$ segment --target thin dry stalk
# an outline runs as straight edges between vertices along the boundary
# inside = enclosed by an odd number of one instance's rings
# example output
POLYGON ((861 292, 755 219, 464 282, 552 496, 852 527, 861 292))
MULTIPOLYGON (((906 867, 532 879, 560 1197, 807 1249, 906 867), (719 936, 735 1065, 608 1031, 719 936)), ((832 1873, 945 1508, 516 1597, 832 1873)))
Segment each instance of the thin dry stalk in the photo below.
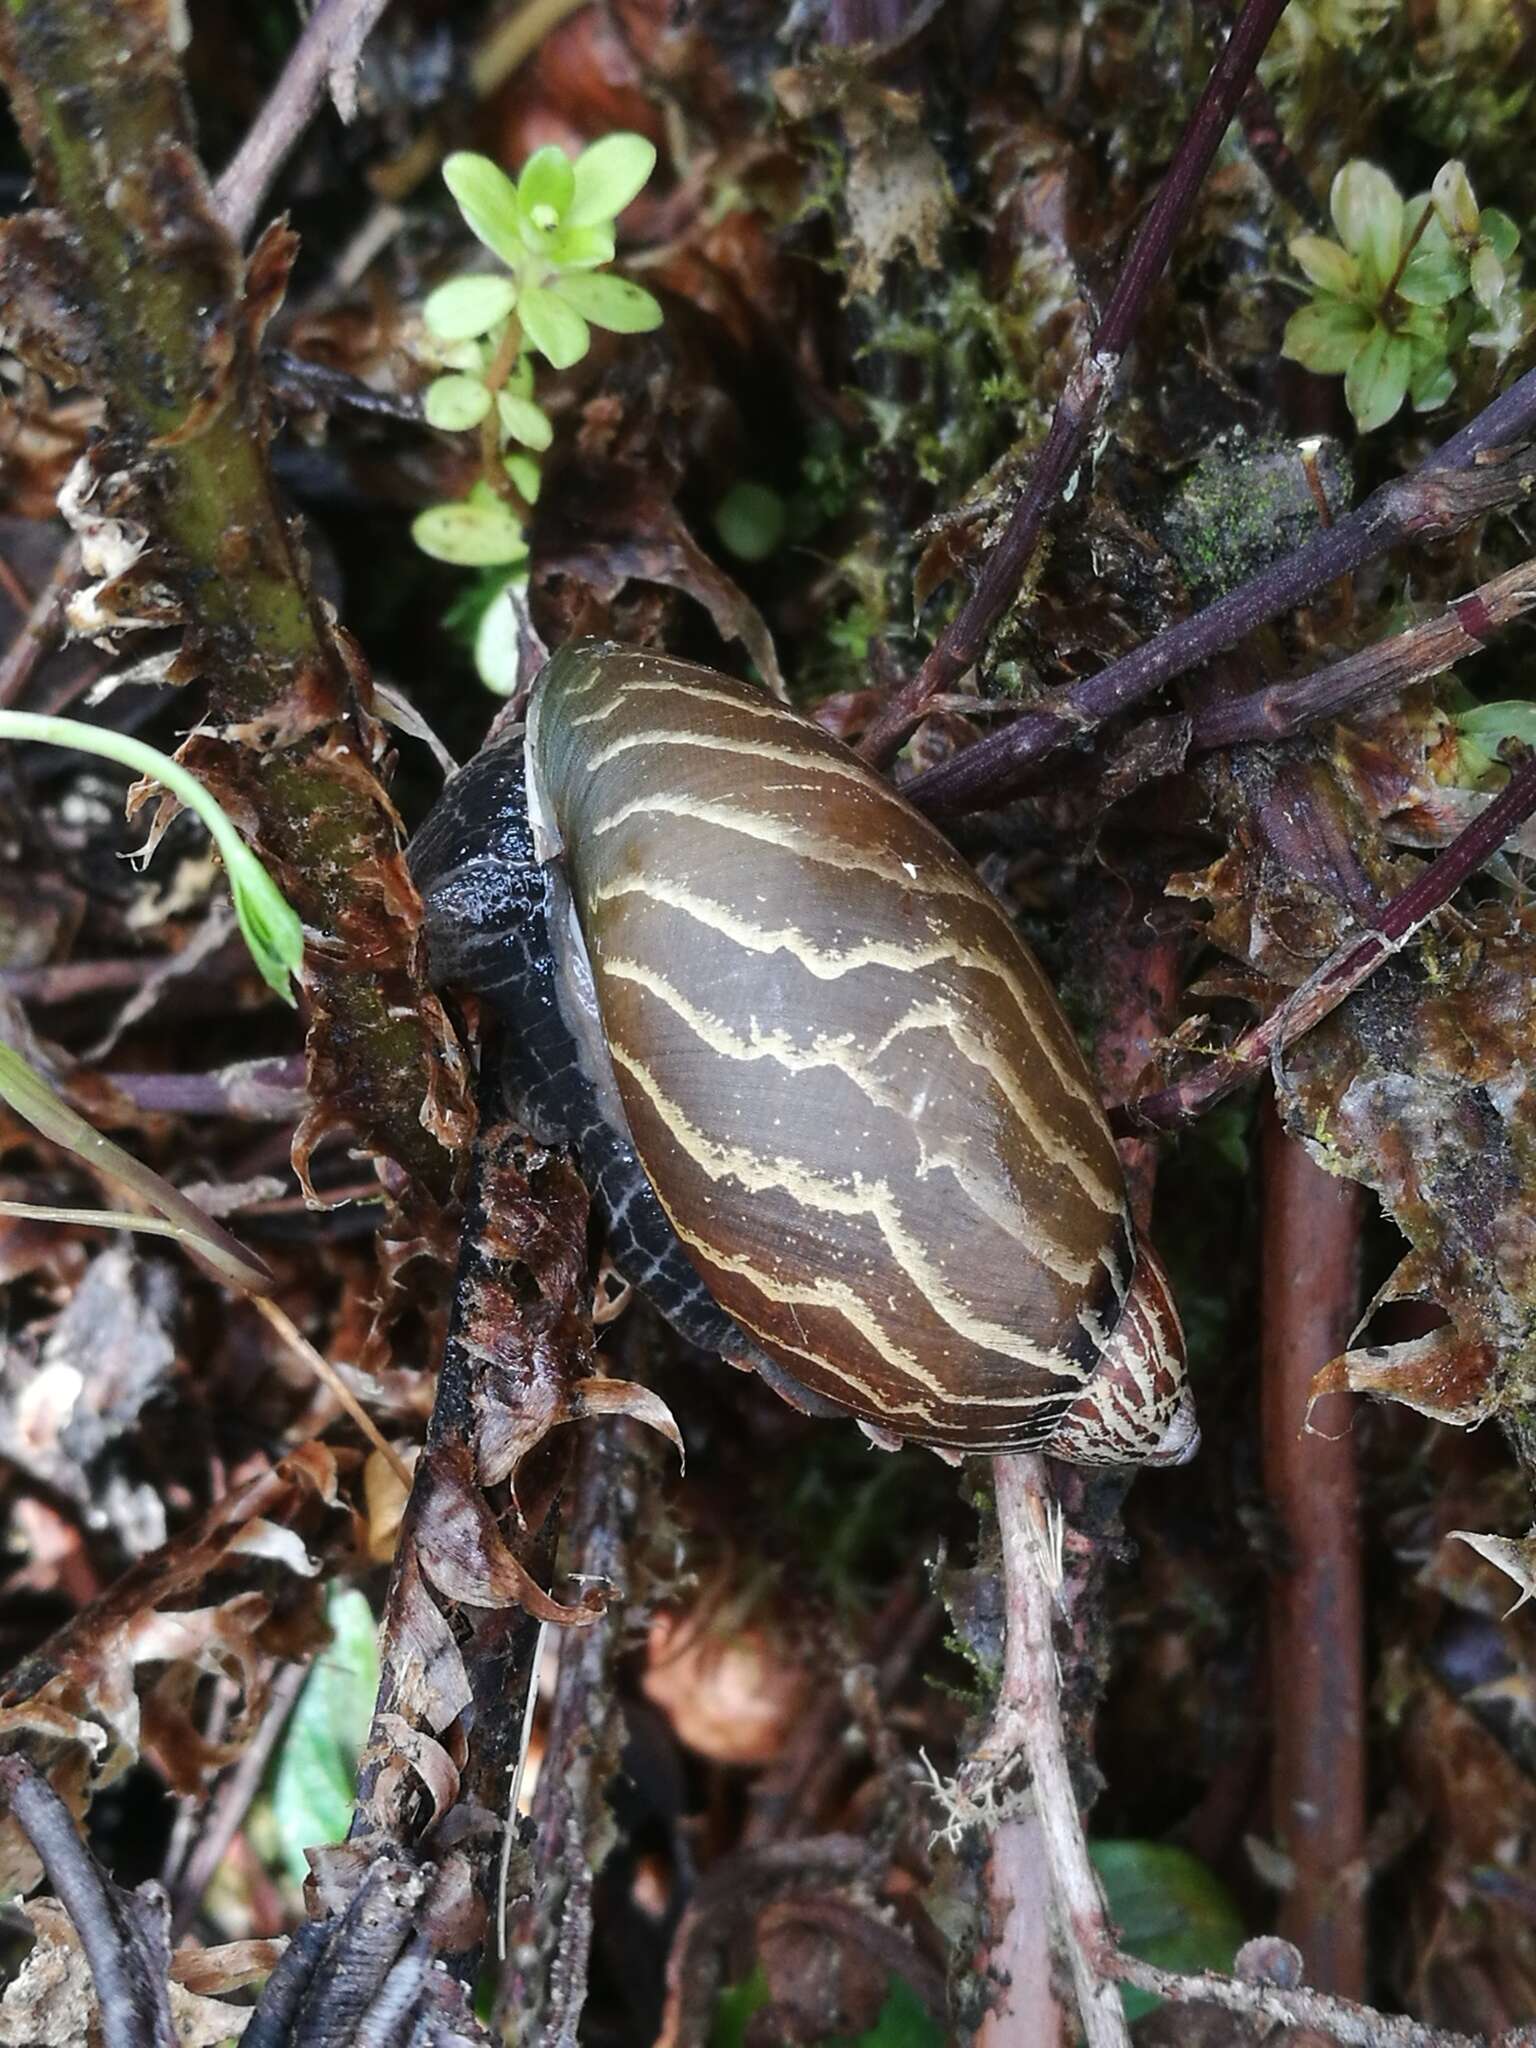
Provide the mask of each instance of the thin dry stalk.
POLYGON ((251 233, 261 206, 282 165, 322 103, 327 87, 344 119, 351 119, 356 99, 355 73, 366 39, 385 10, 389 0, 321 0, 305 26, 271 94, 215 188, 215 203, 233 237, 242 243, 251 233))
MULTIPOLYGON (((1099 1882, 1092 1864, 1068 1764, 1054 1639, 1055 1589, 1062 1577, 1053 1528, 1055 1509, 1043 1458, 1032 1455, 995 1459, 993 1465, 1005 1589, 1005 1643, 1003 1680, 993 1724, 971 1767, 1003 1766, 1022 1753, 1030 1773, 1034 1810, 1033 1820, 1007 1819, 998 1827, 995 1853, 1009 1869, 1029 1847, 1036 1823, 1049 1873, 1058 1921, 1088 2048, 1130 2048, 1119 1990, 1100 1974, 1100 1961, 1114 1946, 1099 1882), (1011 1830, 1025 1830, 1026 1840, 1015 1843, 1005 1839, 1011 1830)), ((1027 1899, 1019 1899, 1017 1919, 1006 1922, 992 1945, 992 1967, 1011 1978, 1037 1966, 1037 1927, 1027 1899)))
POLYGON ((1211 2004, 1264 2021, 1278 2029, 1316 2028, 1344 2048, 1489 2048, 1484 2038, 1436 2029, 1308 1988, 1286 1989, 1211 1973, 1179 1975, 1123 1954, 1106 1957, 1105 1969, 1117 1980, 1177 2004, 1211 2004))

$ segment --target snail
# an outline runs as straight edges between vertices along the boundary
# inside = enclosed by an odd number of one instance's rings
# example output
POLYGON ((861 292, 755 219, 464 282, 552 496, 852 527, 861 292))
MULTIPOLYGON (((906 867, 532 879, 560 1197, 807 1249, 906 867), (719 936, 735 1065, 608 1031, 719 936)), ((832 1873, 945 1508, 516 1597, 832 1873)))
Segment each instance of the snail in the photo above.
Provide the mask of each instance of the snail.
POLYGON ((746 682, 654 653, 579 640, 555 653, 534 683, 526 722, 456 775, 410 846, 434 981, 473 989, 506 1020, 506 1092, 536 1139, 574 1144, 617 1267, 691 1341, 751 1370, 809 1413, 852 1414, 877 1444, 911 1440, 950 1455, 1038 1450, 1081 1463, 1182 1463, 1198 1444, 1177 1313, 1156 1254, 1134 1234, 1115 1145, 1077 1044, 1046 978, 1002 909, 947 840, 825 729, 746 682))

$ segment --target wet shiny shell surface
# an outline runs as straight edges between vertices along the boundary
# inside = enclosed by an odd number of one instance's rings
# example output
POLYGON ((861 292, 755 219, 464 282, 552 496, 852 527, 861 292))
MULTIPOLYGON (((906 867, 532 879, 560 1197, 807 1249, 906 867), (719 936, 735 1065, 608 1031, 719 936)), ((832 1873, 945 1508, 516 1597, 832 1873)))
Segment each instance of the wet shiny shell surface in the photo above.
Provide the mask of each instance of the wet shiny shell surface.
POLYGON ((947 842, 834 738, 749 685, 664 657, 576 642, 552 659, 535 690, 528 730, 530 794, 541 857, 558 862, 577 914, 619 1094, 638 1155, 672 1224, 716 1299, 793 1378, 865 1419, 915 1440, 976 1451, 1040 1444, 1088 1381, 1132 1279, 1134 1258, 1118 1159, 1080 1053, 1048 982, 1002 911, 947 842))

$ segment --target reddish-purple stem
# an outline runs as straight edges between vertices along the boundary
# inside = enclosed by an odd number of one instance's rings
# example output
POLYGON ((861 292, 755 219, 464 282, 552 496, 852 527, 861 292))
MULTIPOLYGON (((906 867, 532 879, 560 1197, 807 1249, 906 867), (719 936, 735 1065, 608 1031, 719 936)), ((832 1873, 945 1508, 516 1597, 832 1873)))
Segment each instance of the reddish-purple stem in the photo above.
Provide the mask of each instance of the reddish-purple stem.
POLYGON ((1494 451, 1509 449, 1536 425, 1536 371, 1530 371, 1430 456, 1419 469, 1382 487, 1354 511, 1286 558, 1098 673, 1055 697, 1055 710, 1035 710, 914 780, 902 792, 929 815, 951 816, 1000 801, 1015 789, 1035 765, 1082 733, 1138 702, 1163 683, 1231 647, 1261 625, 1404 539, 1447 532, 1470 516, 1525 495, 1531 482, 1527 471, 1501 472, 1491 461, 1494 451))
POLYGON ((1535 754, 1523 762, 1500 793, 1405 890, 1392 899, 1377 924, 1339 950, 1272 1013, 1198 1073, 1120 1110, 1114 1122, 1126 1133, 1179 1126, 1237 1088, 1329 1014, 1414 935, 1536 810, 1536 758, 1535 754))
POLYGON ((860 748, 869 759, 884 760, 914 727, 931 697, 952 687, 977 658, 991 629, 1017 592, 1047 516, 1080 457, 1113 383, 1151 292, 1192 209, 1205 175, 1284 8, 1285 0, 1248 0, 1211 74, 1153 202, 1134 239, 1090 347, 1069 376, 1046 439, 1005 532, 983 564, 975 587, 913 680, 888 703, 860 748))
MULTIPOLYGON (((1481 651, 1500 628, 1536 607, 1536 560, 1528 560, 1455 600, 1435 616, 1299 679, 1271 684, 1242 697, 1224 699, 1168 722, 1187 724, 1187 751, 1194 755, 1251 741, 1274 741, 1306 725, 1430 677, 1481 651)), ((1166 721, 1150 720, 1135 729, 1138 740, 1157 736, 1166 721)))

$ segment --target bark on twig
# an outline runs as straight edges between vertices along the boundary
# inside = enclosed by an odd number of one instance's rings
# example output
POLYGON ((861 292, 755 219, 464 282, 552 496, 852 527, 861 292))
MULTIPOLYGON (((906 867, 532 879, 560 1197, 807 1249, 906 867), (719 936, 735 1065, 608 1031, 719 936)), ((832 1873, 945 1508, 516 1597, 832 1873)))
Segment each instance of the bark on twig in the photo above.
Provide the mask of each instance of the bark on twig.
POLYGON ((122 1890, 105 1875, 84 1843, 66 1803, 24 1758, 14 1755, 0 1758, 0 1796, 36 1851, 57 1898, 68 1913, 86 1955, 97 1995, 104 2048, 176 2048, 177 2036, 171 2014, 168 1981, 170 1954, 162 1910, 149 1900, 122 1890))
POLYGON ((245 272, 197 163, 164 0, 16 0, 0 17, 0 64, 50 212, 23 214, 0 229, 0 296, 13 342, 44 372, 100 391, 108 424, 82 488, 83 518, 125 521, 126 568, 94 595, 98 621, 153 619, 187 628, 178 673, 205 684, 206 714, 182 755, 251 832, 310 933, 304 979, 310 1002, 311 1118, 297 1140, 299 1164, 323 1129, 339 1123, 401 1166, 438 1202, 448 1198, 469 1115, 462 1058, 441 1006, 426 987, 418 908, 401 857, 398 822, 372 770, 384 750, 361 657, 313 591, 298 534, 277 496, 266 458, 268 427, 256 349, 281 292, 292 244, 269 236, 245 272), (147 537, 135 556, 133 527, 147 537))
MULTIPOLYGON (((1054 1591, 1062 1576, 1053 1533, 1054 1505, 1042 1458, 1034 1455, 994 1459, 993 1466, 1005 1585, 1005 1664, 997 1708, 988 1735, 967 1766, 962 1783, 990 1772, 996 1781, 1021 1754, 1028 1765, 1039 1836, 1088 2048, 1128 2048, 1129 2037, 1117 1988, 1101 1975, 1101 1959, 1114 1948, 1099 1882, 1088 1855, 1086 1838, 1068 1763, 1054 1635, 1054 1591)), ((1006 1924, 993 1938, 992 1961, 1009 1972, 1034 1966, 1040 1948, 1033 1898, 1016 1893, 1013 1909, 1020 1915, 1017 1942, 1006 1924)))
POLYGON ((1487 647, 1494 633, 1536 607, 1536 560, 1527 560, 1453 601, 1437 615, 1299 679, 1271 684, 1244 696, 1228 698, 1194 713, 1189 719, 1149 720, 1135 731, 1135 740, 1158 742, 1165 732, 1171 741, 1178 726, 1187 725, 1186 751, 1197 754, 1244 743, 1278 740, 1351 707, 1361 706, 1434 676, 1487 647))
POLYGON ((1364 1885, 1366 1842, 1364 1625, 1357 1479, 1349 1397, 1328 1399, 1308 1428, 1311 1378, 1350 1340, 1359 1298, 1360 1188, 1324 1172, 1284 1130, 1270 1103, 1263 1133, 1264 1211, 1261 1344, 1264 1472, 1267 1497, 1280 1522, 1285 1549, 1272 1579, 1269 1638, 1274 1745, 1272 1774, 1275 1834, 1295 1873, 1281 1905, 1279 1932, 1302 1951, 1309 1975, 1324 1990, 1355 1999, 1367 1984, 1364 1885))
POLYGON ((1520 504, 1536 489, 1536 453, 1517 445, 1536 423, 1536 370, 1524 376, 1407 477, 1395 479, 1294 553, 1099 672, 904 786, 904 795, 932 816, 951 816, 1004 800, 1048 756, 1147 696, 1164 683, 1231 647, 1253 630, 1405 540, 1445 536, 1496 510, 1520 504))
POLYGON ((1120 1953, 1106 1959, 1106 1970, 1112 1978, 1177 2004, 1213 2004, 1233 2012, 1252 2016, 1280 2029, 1310 2028, 1320 2030, 1343 2048, 1489 2048, 1482 2038, 1441 2030, 1307 1988, 1285 1989, 1212 1973, 1180 1975, 1120 1953))
POLYGON ((355 71, 367 38, 388 4, 388 0, 320 0, 288 59, 274 89, 215 188, 215 202, 235 241, 244 242, 254 225, 262 203, 284 161, 321 105, 328 88, 345 120, 355 111, 355 71))
POLYGON ((919 722, 930 699, 953 687, 979 656, 991 630, 1016 595, 1049 514, 1082 455, 1116 379, 1150 295, 1191 212, 1208 169, 1284 8, 1285 0, 1248 0, 1211 74, 1150 208, 1138 229, 1089 348, 1070 374, 1048 433, 1005 532, 983 563, 973 591, 911 682, 898 692, 874 721, 859 750, 870 760, 884 761, 919 722))

